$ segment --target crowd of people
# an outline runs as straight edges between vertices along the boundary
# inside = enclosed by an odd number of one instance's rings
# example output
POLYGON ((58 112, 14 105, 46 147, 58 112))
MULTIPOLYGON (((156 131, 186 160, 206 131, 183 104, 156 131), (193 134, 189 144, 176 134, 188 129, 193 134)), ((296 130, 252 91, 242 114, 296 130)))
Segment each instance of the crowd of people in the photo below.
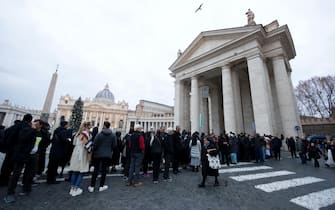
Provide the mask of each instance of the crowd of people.
POLYGON ((58 184, 57 177, 63 176, 64 167, 68 166, 69 173, 67 179, 70 183, 69 195, 77 196, 83 193, 81 185, 84 174, 89 173, 91 167, 94 167, 87 191, 91 193, 96 190, 100 192, 109 189, 106 183, 106 175, 111 167, 111 172, 116 171, 116 166, 121 163, 127 186, 138 187, 142 185, 140 171, 142 170, 144 176, 148 176, 148 169, 152 166, 152 182, 157 185, 161 179, 166 182, 173 182, 170 172, 172 166, 172 173, 177 174, 181 173, 180 168, 190 168, 192 172, 197 173, 201 166, 202 182, 197 186, 205 187, 207 176, 215 176, 214 186, 219 186, 218 175, 218 170, 221 164, 236 164, 241 161, 254 161, 261 164, 267 159, 281 160, 281 148, 285 141, 293 159, 300 157, 302 165, 313 158, 315 168, 320 166, 318 160, 323 156, 327 159, 326 166, 334 165, 335 141, 321 142, 308 141, 297 137, 291 137, 264 135, 257 134, 253 136, 244 133, 236 134, 232 132, 228 133, 224 132, 218 136, 214 134, 207 135, 197 132, 191 133, 180 129, 179 125, 175 129, 162 127, 156 131, 152 129, 144 134, 140 125, 135 125, 122 139, 120 131, 115 133, 111 130, 109 121, 104 122, 103 129, 99 132, 97 127, 92 128, 89 122, 83 122, 78 131, 71 129, 67 121, 62 121, 59 127, 54 131, 52 137, 49 131, 50 127, 48 123, 38 120, 32 121, 31 114, 26 114, 22 121, 16 121, 14 125, 6 129, 2 128, 0 134, 0 152, 6 153, 1 169, 0 180, 0 186, 7 186, 7 194, 4 199, 6 203, 15 202, 15 192, 22 170, 24 169, 22 181, 23 187, 20 195, 27 195, 31 192, 34 179, 46 174, 47 184, 58 184), (99 187, 96 189, 96 179, 101 172, 99 187), (50 146, 47 168, 45 162, 49 145, 50 146))

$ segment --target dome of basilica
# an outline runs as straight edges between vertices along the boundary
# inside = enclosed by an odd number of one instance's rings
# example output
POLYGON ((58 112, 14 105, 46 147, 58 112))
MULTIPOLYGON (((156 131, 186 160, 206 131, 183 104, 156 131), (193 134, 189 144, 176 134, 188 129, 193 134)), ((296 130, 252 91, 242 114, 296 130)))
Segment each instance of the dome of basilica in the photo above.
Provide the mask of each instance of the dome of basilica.
POLYGON ((105 88, 97 93, 97 94, 94 99, 96 101, 103 102, 114 103, 114 97, 113 93, 109 90, 109 87, 107 83, 105 87, 105 88))

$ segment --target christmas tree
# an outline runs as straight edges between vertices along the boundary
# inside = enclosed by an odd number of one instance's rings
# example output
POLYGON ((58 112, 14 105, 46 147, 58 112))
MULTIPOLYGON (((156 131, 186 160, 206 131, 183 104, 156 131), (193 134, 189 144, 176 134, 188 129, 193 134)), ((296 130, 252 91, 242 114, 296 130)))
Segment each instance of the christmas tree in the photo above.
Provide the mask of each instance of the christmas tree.
POLYGON ((74 131, 78 131, 80 127, 82 121, 83 113, 83 103, 81 99, 81 97, 79 97, 79 98, 75 103, 72 110, 72 115, 70 121, 70 126, 73 130, 74 131))

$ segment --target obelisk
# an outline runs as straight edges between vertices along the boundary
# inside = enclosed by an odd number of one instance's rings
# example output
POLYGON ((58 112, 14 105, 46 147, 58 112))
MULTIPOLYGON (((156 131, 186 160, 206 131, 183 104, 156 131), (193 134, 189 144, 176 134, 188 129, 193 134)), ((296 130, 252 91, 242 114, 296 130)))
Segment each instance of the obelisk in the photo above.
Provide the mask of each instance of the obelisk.
POLYGON ((48 91, 44 104, 41 116, 41 120, 48 122, 48 120, 52 103, 53 98, 55 90, 57 80, 57 76, 58 68, 59 65, 57 65, 56 71, 52 76, 52 78, 49 87, 48 91))

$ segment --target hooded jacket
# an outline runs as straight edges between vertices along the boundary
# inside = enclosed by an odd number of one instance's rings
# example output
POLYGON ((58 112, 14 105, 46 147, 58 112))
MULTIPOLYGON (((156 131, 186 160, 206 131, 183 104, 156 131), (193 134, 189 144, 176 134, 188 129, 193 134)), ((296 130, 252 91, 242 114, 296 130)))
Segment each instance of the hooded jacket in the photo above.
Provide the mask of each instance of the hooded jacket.
POLYGON ((93 158, 112 158, 113 148, 116 147, 116 138, 111 129, 104 128, 94 139, 93 146, 93 158))

